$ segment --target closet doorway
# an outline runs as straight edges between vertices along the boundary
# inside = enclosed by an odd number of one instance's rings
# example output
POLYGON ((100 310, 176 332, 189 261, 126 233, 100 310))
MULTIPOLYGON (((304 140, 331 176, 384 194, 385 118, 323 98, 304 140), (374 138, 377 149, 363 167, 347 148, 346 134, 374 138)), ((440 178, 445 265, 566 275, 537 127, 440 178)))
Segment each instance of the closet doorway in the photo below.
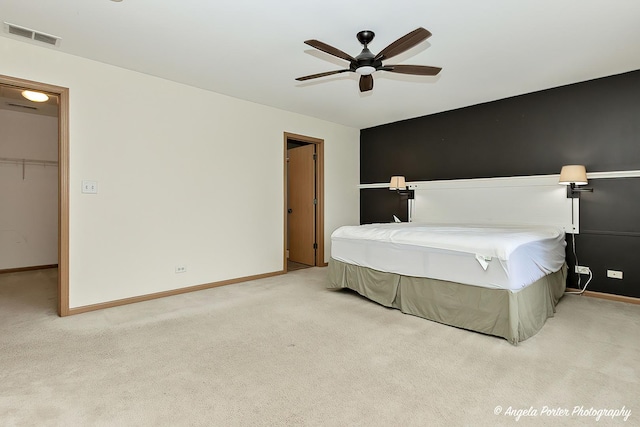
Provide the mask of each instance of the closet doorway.
POLYGON ((316 266, 324 266, 324 180, 323 169, 324 159, 323 140, 296 134, 284 133, 285 168, 284 173, 285 178, 284 193, 285 209, 284 216, 285 220, 284 229, 285 234, 284 243, 284 271, 316 266))
MULTIPOLYGON (((34 91, 46 94, 52 99, 57 100, 57 161, 43 159, 29 158, 26 154, 22 156, 11 156, 11 151, 5 156, 0 156, 4 158, 6 163, 22 161, 16 167, 23 167, 23 175, 29 173, 27 167, 36 167, 40 162, 44 168, 48 161, 50 167, 57 163, 57 308, 58 315, 63 316, 69 315, 69 207, 68 194, 69 190, 68 139, 68 89, 66 88, 18 78, 0 75, 0 86, 6 96, 2 101, 8 109, 15 111, 42 108, 22 102, 19 98, 11 99, 16 93, 21 97, 24 90, 34 91)), ((5 269, 5 271, 15 270, 20 271, 20 267, 13 269, 5 269)), ((24 270, 30 270, 29 266, 25 266, 24 270)), ((9 147, 9 140, 4 143, 9 147)))

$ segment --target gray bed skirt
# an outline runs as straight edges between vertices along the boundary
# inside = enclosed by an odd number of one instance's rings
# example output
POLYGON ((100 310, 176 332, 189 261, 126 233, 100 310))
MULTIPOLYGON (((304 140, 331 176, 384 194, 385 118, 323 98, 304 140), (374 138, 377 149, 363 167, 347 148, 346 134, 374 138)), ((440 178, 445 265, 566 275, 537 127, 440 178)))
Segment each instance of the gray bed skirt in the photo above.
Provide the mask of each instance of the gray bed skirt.
POLYGON ((404 276, 398 274, 383 272, 330 259, 329 264, 329 274, 330 288, 348 288, 384 306, 399 309, 404 313, 414 315, 449 325, 505 338, 514 345, 536 334, 542 327, 548 318, 554 315, 555 307, 565 290, 566 284, 566 265, 557 272, 546 276, 518 292, 508 290, 487 288, 433 279, 404 276))

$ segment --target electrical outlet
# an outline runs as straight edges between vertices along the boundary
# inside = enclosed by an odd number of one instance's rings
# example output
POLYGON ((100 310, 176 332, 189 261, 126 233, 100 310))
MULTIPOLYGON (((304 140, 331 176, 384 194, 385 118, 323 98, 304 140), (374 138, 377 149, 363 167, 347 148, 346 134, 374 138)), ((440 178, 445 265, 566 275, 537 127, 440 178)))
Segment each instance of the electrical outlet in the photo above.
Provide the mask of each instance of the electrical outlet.
POLYGON ((186 273, 187 271, 187 267, 184 265, 178 265, 180 266, 175 266, 175 272, 176 274, 181 273, 186 273))
POLYGON ((622 271, 612 270, 607 270, 607 276, 608 278, 623 279, 623 273, 622 271))
POLYGON ((83 180, 82 183, 82 193, 91 194, 98 194, 97 181, 83 180))
POLYGON ((575 272, 579 274, 590 274, 590 268, 586 266, 575 266, 575 272))

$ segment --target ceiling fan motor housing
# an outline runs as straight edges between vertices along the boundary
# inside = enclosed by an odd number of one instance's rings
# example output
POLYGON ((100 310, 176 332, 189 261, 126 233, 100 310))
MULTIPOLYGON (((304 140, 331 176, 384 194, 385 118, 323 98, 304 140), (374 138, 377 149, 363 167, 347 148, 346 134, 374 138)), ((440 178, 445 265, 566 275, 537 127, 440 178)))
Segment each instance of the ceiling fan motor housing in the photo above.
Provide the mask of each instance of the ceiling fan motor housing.
POLYGON ((374 32, 370 30, 364 30, 359 32, 358 32, 356 36, 359 42, 363 45, 363 49, 361 53, 355 57, 356 62, 352 61, 350 64, 350 70, 365 75, 370 74, 382 67, 382 60, 375 60, 375 56, 368 48, 368 44, 372 41, 375 36, 374 32))
POLYGON ((355 57, 356 61, 350 63, 350 68, 353 72, 363 67, 370 67, 374 70, 378 70, 382 66, 382 62, 380 59, 376 60, 374 54, 365 46, 361 53, 355 57))

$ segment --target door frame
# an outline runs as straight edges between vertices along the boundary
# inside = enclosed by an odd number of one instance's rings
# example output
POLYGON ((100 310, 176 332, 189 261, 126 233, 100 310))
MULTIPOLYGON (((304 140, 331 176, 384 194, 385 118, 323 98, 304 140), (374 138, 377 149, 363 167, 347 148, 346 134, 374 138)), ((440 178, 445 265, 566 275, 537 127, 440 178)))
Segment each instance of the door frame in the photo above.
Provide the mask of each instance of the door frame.
POLYGON ((69 89, 67 88, 29 80, 6 76, 0 74, 0 84, 44 92, 58 96, 59 101, 58 116, 58 281, 57 312, 59 316, 69 316, 69 310, 69 89))
POLYGON ((315 145, 316 160, 315 175, 316 210, 315 221, 315 238, 317 246, 314 265, 319 267, 327 265, 324 260, 324 140, 294 133, 284 132, 284 154, 283 163, 284 183, 283 187, 284 203, 283 213, 284 221, 283 265, 283 272, 287 272, 288 215, 287 213, 288 189, 287 166, 287 144, 289 140, 308 143, 315 145))

